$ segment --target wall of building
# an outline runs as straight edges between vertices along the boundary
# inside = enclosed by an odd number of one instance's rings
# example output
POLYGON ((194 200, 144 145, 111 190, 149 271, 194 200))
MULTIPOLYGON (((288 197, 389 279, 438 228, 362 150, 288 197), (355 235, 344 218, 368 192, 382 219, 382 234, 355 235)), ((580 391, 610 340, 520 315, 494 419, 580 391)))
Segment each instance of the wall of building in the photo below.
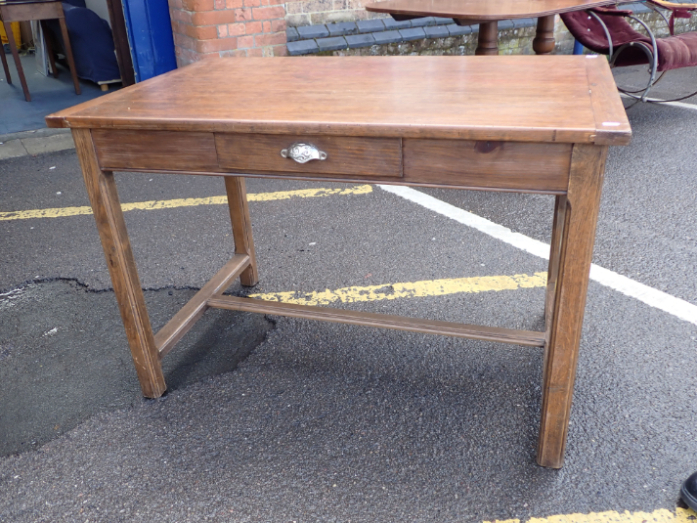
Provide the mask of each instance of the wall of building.
MULTIPOLYGON (((281 56, 287 54, 289 41, 292 54, 376 55, 385 54, 472 54, 477 44, 477 26, 453 28, 452 20, 436 19, 435 24, 450 24, 448 32, 444 26, 416 29, 417 25, 426 26, 425 20, 409 22, 406 32, 400 23, 396 23, 389 17, 365 11, 364 4, 373 0, 225 0, 169 0, 178 62, 182 65, 211 56, 281 56), (370 44, 367 27, 375 24, 375 44, 370 44), (449 36, 436 36, 440 30, 449 36), (427 38, 415 36, 418 32, 427 38)), ((534 20, 500 22, 499 45, 501 54, 532 54, 531 43, 535 33, 534 20)), ((631 6, 639 17, 649 23, 659 37, 667 34, 664 20, 643 5, 637 4, 631 6)), ((558 16, 555 25, 556 53, 569 54, 573 47, 573 39, 558 16)), ((676 19, 676 33, 697 29, 697 15, 691 19, 676 19)))
POLYGON ((281 56, 286 54, 286 10, 283 0, 168 0, 169 4, 178 66, 210 57, 243 56, 281 56))

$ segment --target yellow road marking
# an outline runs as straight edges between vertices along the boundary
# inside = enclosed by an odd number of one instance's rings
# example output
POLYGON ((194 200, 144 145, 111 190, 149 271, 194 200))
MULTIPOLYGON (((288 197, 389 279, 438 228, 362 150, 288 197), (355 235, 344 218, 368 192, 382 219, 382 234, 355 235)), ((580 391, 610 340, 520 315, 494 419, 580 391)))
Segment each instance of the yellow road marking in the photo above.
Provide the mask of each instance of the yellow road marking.
MULTIPOLYGON (((297 198, 306 198, 323 197, 335 195, 355 195, 372 193, 373 189, 371 185, 363 185, 341 189, 334 189, 320 188, 262 193, 252 193, 247 195, 248 201, 253 202, 259 202, 297 198)), ((130 203, 123 203, 121 207, 123 212, 134 210, 154 210, 207 205, 218 205, 227 204, 227 196, 216 196, 212 197, 163 200, 161 201, 156 200, 130 203)), ((92 214, 91 206, 82 206, 80 207, 71 207, 38 209, 19 211, 0 212, 0 221, 7 220, 15 220, 41 218, 57 218, 92 214)))
POLYGON ((271 301, 307 305, 326 305, 337 302, 346 303, 351 303, 419 297, 440 296, 461 293, 473 293, 543 287, 546 285, 546 272, 539 272, 532 275, 520 274, 509 276, 494 276, 442 279, 369 286, 358 286, 306 293, 293 291, 272 293, 262 293, 250 295, 250 297, 271 301))
MULTIPOLYGON (((684 509, 677 507, 675 512, 665 509, 661 509, 651 512, 632 512, 626 511, 622 513, 616 511, 612 511, 584 514, 569 514, 555 515, 543 518, 530 518, 523 523, 694 523, 697 518, 697 514, 690 509, 684 509)), ((522 523, 519 519, 485 521, 482 523, 522 523)))

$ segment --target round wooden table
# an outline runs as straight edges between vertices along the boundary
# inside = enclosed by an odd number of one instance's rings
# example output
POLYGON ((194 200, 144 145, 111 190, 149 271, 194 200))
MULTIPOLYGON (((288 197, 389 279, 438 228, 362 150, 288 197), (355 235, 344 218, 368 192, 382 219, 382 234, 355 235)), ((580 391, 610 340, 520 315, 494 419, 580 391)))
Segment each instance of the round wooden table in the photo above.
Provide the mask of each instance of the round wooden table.
POLYGON ((475 51, 475 55, 498 55, 498 22, 502 20, 530 18, 538 18, 536 35, 533 41, 533 48, 536 54, 550 54, 554 48, 554 16, 558 14, 613 4, 614 0, 496 0, 492 1, 482 0, 388 0, 365 5, 367 11, 390 14, 396 21, 428 16, 453 18, 458 25, 479 24, 479 34, 478 45, 475 51))

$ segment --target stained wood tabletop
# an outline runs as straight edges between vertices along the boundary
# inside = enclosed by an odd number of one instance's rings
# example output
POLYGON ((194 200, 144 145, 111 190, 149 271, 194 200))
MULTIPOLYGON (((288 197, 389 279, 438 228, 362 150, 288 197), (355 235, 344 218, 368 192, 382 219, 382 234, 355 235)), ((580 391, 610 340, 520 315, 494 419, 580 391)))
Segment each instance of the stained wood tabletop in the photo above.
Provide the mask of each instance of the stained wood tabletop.
POLYGON ((435 16, 459 19, 490 21, 525 18, 534 18, 613 4, 615 0, 498 0, 494 1, 478 0, 388 0, 366 4, 365 9, 369 11, 410 16, 435 16))
POLYGON ((202 61, 48 116, 49 127, 138 129, 279 134, 308 134, 448 139, 501 140, 573 143, 627 144, 632 133, 608 65, 603 58, 579 56, 409 57, 327 57, 216 59, 202 61))

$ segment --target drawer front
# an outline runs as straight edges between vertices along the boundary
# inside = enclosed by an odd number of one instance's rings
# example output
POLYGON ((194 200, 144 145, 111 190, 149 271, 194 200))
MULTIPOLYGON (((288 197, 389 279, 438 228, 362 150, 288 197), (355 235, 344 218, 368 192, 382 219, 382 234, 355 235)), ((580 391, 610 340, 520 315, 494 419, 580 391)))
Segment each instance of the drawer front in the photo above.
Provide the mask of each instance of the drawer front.
POLYGON ((131 169, 206 172, 219 170, 213 133, 194 132, 146 131, 116 130, 94 130, 92 134, 101 168, 110 170, 131 169))
POLYGON ((567 190, 572 148, 572 144, 445 140, 405 139, 403 144, 404 152, 404 181, 428 183, 441 185, 480 188, 559 192, 567 190))
POLYGON ((216 134, 215 138, 220 168, 251 172, 293 173, 346 176, 402 177, 401 139, 377 138, 321 136, 262 135, 248 134, 216 134), (304 163, 299 163, 288 157, 282 156, 282 151, 286 150, 286 156, 292 145, 299 143, 313 145, 319 151, 326 154, 326 160, 313 159, 304 163))

